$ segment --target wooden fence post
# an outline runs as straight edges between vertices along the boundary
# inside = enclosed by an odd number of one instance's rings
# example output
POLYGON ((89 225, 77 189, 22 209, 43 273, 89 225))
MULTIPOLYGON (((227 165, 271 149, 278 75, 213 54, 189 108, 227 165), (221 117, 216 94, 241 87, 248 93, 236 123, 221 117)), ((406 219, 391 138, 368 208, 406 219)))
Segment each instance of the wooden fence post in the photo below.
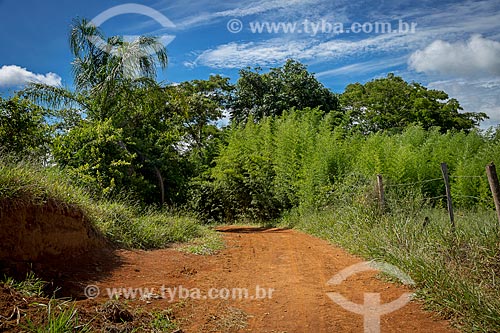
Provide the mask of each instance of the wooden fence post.
POLYGON ((441 163, 441 167, 442 173, 444 179, 446 192, 447 202, 447 206, 450 218, 451 226, 453 232, 455 232, 455 225, 453 209, 451 193, 449 179, 447 163, 441 163))
POLYGON ((385 199, 383 183, 383 179, 381 174, 378 174, 377 177, 377 189, 379 200, 379 205, 381 212, 384 212, 385 210, 385 199))
POLYGON ((497 178, 496 168, 493 162, 492 162, 486 166, 486 170, 489 183, 492 194, 494 200, 497 216, 500 223, 500 187, 498 177, 497 178))

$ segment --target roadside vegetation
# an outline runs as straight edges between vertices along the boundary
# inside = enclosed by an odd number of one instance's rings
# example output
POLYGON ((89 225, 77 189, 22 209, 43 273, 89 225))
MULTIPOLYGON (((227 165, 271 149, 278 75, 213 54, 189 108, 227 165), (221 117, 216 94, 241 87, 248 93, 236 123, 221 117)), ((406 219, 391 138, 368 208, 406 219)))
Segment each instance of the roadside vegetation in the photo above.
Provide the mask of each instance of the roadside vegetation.
POLYGON ((331 129, 329 118, 317 110, 287 113, 279 117, 265 119, 257 123, 252 121, 232 131, 227 146, 218 156, 205 190, 217 193, 208 196, 222 199, 214 205, 221 208, 205 207, 206 212, 214 211, 221 212, 221 218, 251 219, 265 221, 273 220, 276 225, 296 228, 325 239, 367 259, 375 259, 393 264, 407 273, 416 281, 418 297, 424 300, 426 305, 467 331, 498 331, 500 321, 500 285, 498 285, 500 249, 500 224, 495 214, 493 200, 485 171, 485 165, 492 161, 500 164, 500 152, 497 131, 450 131, 443 135, 438 129, 426 130, 417 126, 407 128, 396 134, 378 132, 366 135, 347 134, 342 128, 331 129), (440 167, 440 162, 447 162, 450 170, 451 191, 455 208, 456 231, 452 230, 446 207, 445 189, 440 167), (385 208, 381 210, 376 188, 376 174, 383 174, 385 185, 385 208))
POLYGON ((450 231, 448 213, 442 208, 420 208, 420 203, 415 202, 418 209, 408 208, 411 203, 398 201, 390 205, 393 210, 390 214, 381 216, 373 204, 371 210, 361 203, 346 199, 343 203, 339 203, 335 208, 302 214, 292 213, 282 219, 278 225, 285 227, 292 227, 327 240, 365 258, 390 263, 407 273, 416 282, 416 297, 424 302, 425 307, 438 313, 464 331, 498 332, 500 317, 500 289, 498 278, 500 273, 498 223, 495 212, 488 210, 459 210, 457 216, 457 228, 455 234, 450 231))
POLYGON ((81 211, 100 232, 110 241, 120 247, 146 249, 161 248, 173 243, 187 242, 195 239, 202 240, 214 237, 208 227, 202 225, 195 217, 166 209, 160 210, 153 207, 142 207, 138 204, 124 198, 120 200, 95 200, 84 190, 72 184, 68 176, 56 168, 41 167, 26 161, 15 162, 2 158, 0 162, 0 200, 12 207, 28 207, 32 205, 43 205, 49 201, 70 210, 81 211))
POLYGON ((11 278, 0 279, 0 288, 4 302, 8 300, 9 315, 0 317, 0 327, 2 331, 29 332, 43 333, 90 332, 104 331, 119 332, 149 332, 153 333, 174 332, 179 331, 179 324, 174 314, 176 307, 148 312, 137 306, 116 300, 111 300, 107 302, 90 307, 80 307, 70 299, 61 299, 46 293, 44 287, 48 284, 30 273, 21 281, 17 281, 11 278))

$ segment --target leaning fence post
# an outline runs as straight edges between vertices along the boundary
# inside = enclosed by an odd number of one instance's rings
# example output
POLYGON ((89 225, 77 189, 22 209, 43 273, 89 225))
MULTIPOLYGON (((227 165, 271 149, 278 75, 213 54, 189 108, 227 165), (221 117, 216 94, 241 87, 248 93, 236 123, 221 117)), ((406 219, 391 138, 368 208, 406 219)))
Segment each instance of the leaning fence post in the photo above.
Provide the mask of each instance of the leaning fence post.
POLYGON ((378 174, 377 177, 377 189, 379 200, 379 205, 381 212, 384 212, 385 210, 385 199, 383 183, 383 179, 381 174, 378 174))
POLYGON ((500 187, 499 182, 496 171, 496 168, 493 162, 489 163, 491 164, 486 165, 486 170, 489 183, 492 194, 494 201, 498 220, 499 220, 500 223, 500 187))
POLYGON ((442 173, 444 179, 446 192, 447 202, 447 206, 449 214, 451 225, 452 230, 454 233, 455 229, 455 225, 453 209, 451 193, 449 179, 447 163, 441 163, 441 167, 442 173))

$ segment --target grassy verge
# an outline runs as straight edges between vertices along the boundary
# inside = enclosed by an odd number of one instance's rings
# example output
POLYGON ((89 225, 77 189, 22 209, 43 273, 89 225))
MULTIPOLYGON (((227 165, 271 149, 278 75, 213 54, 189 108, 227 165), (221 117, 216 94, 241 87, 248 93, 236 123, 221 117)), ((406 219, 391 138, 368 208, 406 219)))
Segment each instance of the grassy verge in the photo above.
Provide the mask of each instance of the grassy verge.
POLYGON ((454 324, 467 331, 500 332, 500 242, 498 222, 493 211, 460 211, 456 214, 457 229, 455 234, 451 232, 450 224, 446 210, 439 208, 422 208, 413 210, 411 205, 394 205, 390 213, 382 215, 367 206, 351 202, 328 210, 298 214, 297 212, 288 214, 281 222, 282 226, 293 227, 328 240, 354 253, 366 258, 379 260, 395 265, 410 275, 416 283, 418 295, 429 308, 440 313, 444 318, 451 319, 454 324))
POLYGON ((209 232, 205 226, 201 225, 195 217, 183 215, 175 212, 156 209, 144 209, 131 203, 92 199, 84 190, 73 185, 63 172, 55 168, 42 168, 23 162, 10 162, 0 159, 0 200, 19 206, 42 205, 48 201, 54 202, 62 207, 69 209, 81 210, 90 220, 109 240, 123 247, 148 249, 165 247, 172 243, 185 242, 190 240, 203 238, 209 232))

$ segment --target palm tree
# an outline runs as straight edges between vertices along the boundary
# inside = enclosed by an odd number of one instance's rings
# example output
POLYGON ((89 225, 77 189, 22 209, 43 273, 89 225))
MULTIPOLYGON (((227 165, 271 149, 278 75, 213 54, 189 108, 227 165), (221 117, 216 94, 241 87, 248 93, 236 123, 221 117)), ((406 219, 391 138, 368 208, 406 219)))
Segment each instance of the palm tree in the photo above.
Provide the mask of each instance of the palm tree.
MULTIPOLYGON (((106 39, 101 31, 86 19, 75 19, 72 24, 69 39, 70 48, 74 58, 72 65, 72 71, 74 83, 74 91, 64 87, 55 87, 40 83, 32 83, 23 90, 19 94, 35 102, 57 111, 55 113, 67 127, 71 128, 75 126, 81 121, 82 117, 89 121, 104 121, 110 118, 118 129, 130 125, 134 120, 127 115, 129 109, 141 109, 142 100, 135 98, 129 98, 139 90, 143 91, 149 89, 155 92, 162 90, 155 80, 158 68, 165 69, 168 62, 166 49, 157 38, 141 36, 133 41, 124 41, 122 37, 111 37, 106 39)), ((124 142, 117 142, 118 145, 137 154, 143 165, 149 165, 153 177, 157 179, 160 195, 160 203, 164 202, 165 194, 163 178, 155 163, 149 160, 144 152, 138 151, 138 147, 128 147, 124 142)))
POLYGON ((49 86, 45 84, 35 83, 28 86, 22 93, 37 102, 42 103, 54 108, 61 108, 70 109, 79 108, 91 119, 105 119, 112 116, 111 109, 124 90, 132 89, 138 85, 154 85, 158 67, 165 69, 168 63, 168 59, 166 49, 157 38, 142 36, 130 42, 124 41, 122 37, 116 36, 108 38, 106 42, 101 31, 86 19, 75 19, 71 27, 69 41, 71 51, 74 57, 72 70, 75 90, 71 91, 65 88, 49 86))

